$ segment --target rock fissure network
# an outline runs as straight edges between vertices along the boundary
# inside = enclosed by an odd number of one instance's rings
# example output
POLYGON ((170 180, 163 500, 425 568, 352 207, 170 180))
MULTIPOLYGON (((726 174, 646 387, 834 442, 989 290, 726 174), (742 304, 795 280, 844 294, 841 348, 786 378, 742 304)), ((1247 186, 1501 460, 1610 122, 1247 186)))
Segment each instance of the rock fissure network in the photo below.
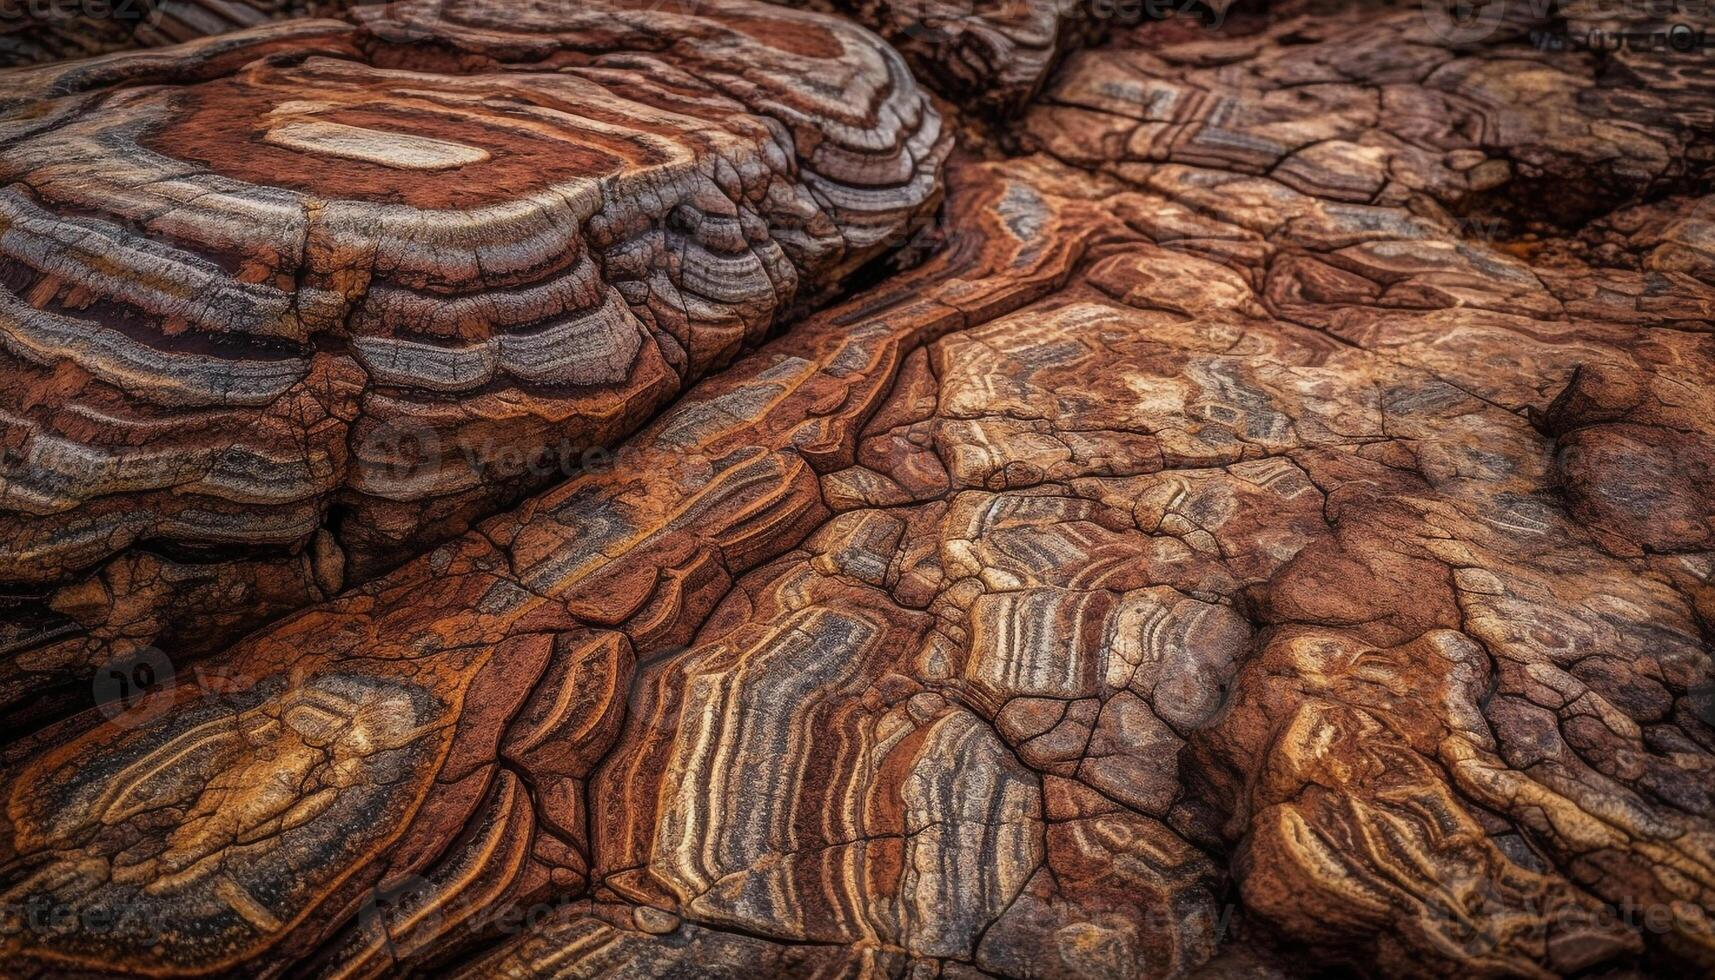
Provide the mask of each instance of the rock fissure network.
POLYGON ((1262 2, 1125 6, 1044 0, 405 0, 399 3, 143 0, 121 5, 29 4, 0 19, 0 349, 0 977, 1304 977, 1691 977, 1715 975, 1715 68, 1692 12, 1605 3, 1262 2))

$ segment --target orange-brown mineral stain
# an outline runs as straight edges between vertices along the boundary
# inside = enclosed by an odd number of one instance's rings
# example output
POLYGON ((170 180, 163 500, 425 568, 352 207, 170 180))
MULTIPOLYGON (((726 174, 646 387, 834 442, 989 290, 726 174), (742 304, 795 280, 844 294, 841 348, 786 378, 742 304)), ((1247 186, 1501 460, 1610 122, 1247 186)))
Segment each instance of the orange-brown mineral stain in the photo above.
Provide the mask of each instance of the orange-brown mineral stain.
POLYGON ((335 92, 314 87, 298 90, 252 84, 243 79, 222 79, 184 92, 179 115, 145 142, 149 148, 173 158, 205 166, 223 176, 260 186, 284 188, 328 199, 396 203, 429 210, 469 209, 511 202, 539 192, 546 183, 599 180, 632 167, 639 150, 617 136, 567 124, 559 131, 485 115, 479 108, 439 106, 429 99, 391 98, 384 92, 335 92), (334 140, 324 140, 321 149, 299 135, 312 127, 323 132, 336 130, 368 140, 363 152, 340 152, 334 140), (424 147, 439 148, 438 158, 425 158, 424 147))

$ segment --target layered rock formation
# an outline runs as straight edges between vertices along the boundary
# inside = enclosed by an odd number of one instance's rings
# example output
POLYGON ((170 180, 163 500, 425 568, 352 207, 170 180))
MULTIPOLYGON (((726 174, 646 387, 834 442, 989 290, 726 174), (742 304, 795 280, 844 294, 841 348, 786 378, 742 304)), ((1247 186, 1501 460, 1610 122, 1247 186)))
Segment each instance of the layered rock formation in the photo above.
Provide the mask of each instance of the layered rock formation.
MULTIPOLYGON (((995 111, 1014 110, 1040 87, 1057 57, 1076 41, 1097 32, 1121 10, 1101 2, 1093 10, 1089 1, 1021 2, 1014 0, 838 0, 770 0, 787 6, 840 11, 885 37, 910 59, 914 69, 951 97, 995 111)), ((138 47, 153 47, 222 34, 284 18, 339 15, 360 6, 380 6, 384 0, 10 0, 0 6, 0 65, 21 65, 138 47)), ((646 0, 639 8, 698 14, 701 0, 646 0)), ((1133 22, 1145 12, 1141 5, 1128 11, 1133 22)), ((1156 0, 1149 11, 1176 9, 1156 0)), ((1212 9, 1225 11, 1225 0, 1218 0, 1212 9)))
MULTIPOLYGON (((982 129, 986 104, 946 108, 989 154, 944 155, 930 111, 839 116, 832 82, 758 61, 735 67, 720 105, 674 64, 707 52, 808 52, 811 25, 894 74, 897 58, 830 20, 726 1, 689 37, 645 54, 615 9, 554 30, 571 6, 495 3, 458 19, 407 5, 353 29, 316 21, 109 65, 174 64, 177 106, 289 78, 296 94, 280 117, 291 152, 373 150, 375 123, 301 95, 315 72, 374 73, 387 91, 519 128, 560 84, 592 103, 659 92, 724 147, 760 118, 790 163, 761 201, 807 187, 807 224, 763 223, 798 284, 755 320, 648 320, 609 257, 598 263, 675 379, 610 459, 510 507, 500 489, 458 490, 503 509, 442 544, 400 534, 411 560, 269 624, 154 686, 21 735, 0 751, 0 903, 45 913, 0 936, 5 958, 26 973, 552 976, 1315 976, 1689 976, 1715 970, 1715 548, 1710 96, 1694 67, 1621 71, 1599 56, 1532 43, 1557 26, 1509 16, 1478 37, 1401 4, 1359 20, 1285 3, 1203 34, 1170 20, 1070 55, 1015 127, 982 129), (889 182, 812 163, 842 146, 899 162, 889 182), (836 230, 847 249, 806 259, 810 221, 836 230), (904 241, 920 266, 854 267, 904 241), (894 233, 937 204, 940 219, 906 237, 894 233)), ((132 148, 161 87, 119 87, 93 62, 21 83, 9 147, 89 133, 89 146, 132 148)), ((419 286, 420 306, 368 303, 383 287, 368 281, 323 357, 364 373, 464 361, 406 357, 461 294, 419 286)), ((434 387, 425 368, 387 387, 514 439, 540 388, 434 387)), ((261 562, 164 556, 137 553, 236 587, 261 562)), ((86 233, 128 197, 112 192, 37 220, 86 233)), ((334 288, 313 265, 279 288, 301 312, 334 288)), ((180 238, 134 232, 86 255, 154 255, 180 238)), ((443 158, 474 142, 417 131, 397 155, 443 158)), ((346 554, 395 512, 357 482, 340 491, 370 509, 346 554)), ((17 384, 44 404, 77 406, 99 375, 82 385, 17 384)), ((142 371, 91 420, 143 401, 162 372, 142 371)), ((24 285, 14 303, 61 317, 78 305, 24 285)), ((486 253, 466 294, 506 310, 486 253)), ((683 294, 695 267, 639 262, 683 294)), ((160 599, 161 614, 206 619, 185 591, 160 599)), ((391 179, 401 195, 446 187, 415 171, 391 179)), ((126 489, 124 507, 172 517, 169 504, 126 489)), ((593 371, 588 340, 549 349, 593 371)), ((46 199, 34 175, 7 193, 46 199)), ((268 526, 259 504, 228 518, 268 526)), ((381 417, 359 396, 352 426, 381 417)), ((410 253, 384 226, 370 240, 410 253)))
POLYGON ((16 642, 48 641, 0 683, 1 703, 139 644, 228 641, 258 613, 320 599, 468 528, 473 521, 568 474, 632 430, 681 388, 830 292, 934 209, 948 137, 897 55, 861 30, 828 18, 742 3, 683 16, 623 3, 536 7, 415 3, 363 11, 357 25, 298 21, 153 54, 123 55, 24 72, 4 148, 3 237, 7 435, 0 533, 8 543, 0 579, 48 590, 50 616, 21 630, 16 642), (403 66, 427 51, 449 52, 446 63, 403 66))
POLYGON ((257 26, 270 20, 332 12, 349 5, 348 0, 8 0, 0 6, 0 65, 22 65, 99 54, 133 47, 166 45, 257 26))
POLYGON ((940 92, 970 108, 995 114, 1016 110, 1040 88, 1059 57, 1082 40, 1100 34, 1111 14, 1101 17, 1087 0, 1046 0, 1040 3, 1011 0, 774 0, 795 5, 832 7, 852 16, 887 39, 905 55, 920 75, 940 92))

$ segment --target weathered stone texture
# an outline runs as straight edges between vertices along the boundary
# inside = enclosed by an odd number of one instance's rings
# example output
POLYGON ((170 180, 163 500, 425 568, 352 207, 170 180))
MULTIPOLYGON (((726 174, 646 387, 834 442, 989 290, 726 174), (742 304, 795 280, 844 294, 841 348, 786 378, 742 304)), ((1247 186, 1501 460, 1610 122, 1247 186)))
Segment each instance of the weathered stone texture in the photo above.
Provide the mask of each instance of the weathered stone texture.
MULTIPOLYGON (((683 387, 831 292, 935 207, 948 136, 897 54, 854 27, 817 15, 725 0, 679 16, 621 2, 546 6, 405 4, 360 11, 358 27, 305 20, 171 49, 26 71, 0 156, 0 257, 7 456, 0 491, 0 579, 46 593, 52 614, 17 639, 52 643, 0 682, 0 701, 11 702, 137 644, 177 645, 216 618, 332 596, 573 471, 633 430, 683 387), (224 565, 225 599, 199 590, 185 564, 224 565)), ((230 641, 228 628, 194 642, 230 641)))
MULTIPOLYGON (((799 284, 748 319, 674 318, 629 295, 613 251, 598 264, 674 380, 603 467, 580 471, 383 572, 330 585, 144 700, 76 713, 0 749, 0 902, 132 912, 114 931, 20 929, 0 939, 22 971, 502 976, 1295 977, 1335 968, 1384 977, 1699 976, 1715 968, 1715 498, 1709 94, 1690 69, 1623 72, 1593 54, 1537 47, 1520 16, 1451 38, 1415 5, 1377 6, 1361 21, 1289 2, 1202 33, 1180 21, 1138 26, 1072 55, 986 157, 948 152, 897 57, 830 21, 728 2, 700 35, 645 54, 622 13, 554 29, 557 4, 295 26, 197 47, 193 94, 333 70, 537 133, 528 99, 502 108, 484 84, 634 101, 654 91, 722 121, 681 137, 742 146, 752 124, 777 134, 782 169, 758 201, 811 201, 804 217, 845 245, 818 253, 810 224, 762 223, 799 284), (670 60, 765 50, 790 65, 806 24, 895 80, 860 117, 845 116, 812 73, 748 63, 716 98, 670 60), (235 68, 221 59, 244 43, 353 51, 235 68), (944 193, 939 220, 909 236, 923 263, 866 268, 944 193), (407 68, 382 56, 430 36, 445 64, 407 68)), ((199 580, 151 549, 120 550, 102 569, 202 621, 223 581, 293 607, 291 583, 318 575, 313 540, 302 561, 229 561, 199 580)), ((375 418, 375 363, 418 369, 405 319, 369 279, 340 346, 313 356, 352 365, 352 427, 375 418)), ((6 145, 127 129, 161 89, 109 91, 85 65, 18 95, 70 121, 6 145)), ((431 388, 424 369, 387 389, 508 434, 540 389, 431 388)), ((359 153, 370 143, 317 126, 321 102, 300 98, 284 138, 359 153)), ((389 289, 437 315, 459 303, 388 264, 389 289)), ((466 292, 505 309, 485 253, 466 292)), ((298 311, 327 284, 312 269, 283 286, 298 311)), ((458 151, 439 138, 396 150, 429 163, 458 151)), ((94 226, 88 207, 47 220, 44 232, 94 226)), ((46 405, 80 406, 94 380, 57 389, 46 405)), ((596 370, 583 344, 551 348, 574 370, 596 370)), ((968 101, 948 121, 985 133, 968 101)), ((656 281, 685 292, 690 263, 656 281)), ((101 418, 147 399, 126 389, 101 418)))

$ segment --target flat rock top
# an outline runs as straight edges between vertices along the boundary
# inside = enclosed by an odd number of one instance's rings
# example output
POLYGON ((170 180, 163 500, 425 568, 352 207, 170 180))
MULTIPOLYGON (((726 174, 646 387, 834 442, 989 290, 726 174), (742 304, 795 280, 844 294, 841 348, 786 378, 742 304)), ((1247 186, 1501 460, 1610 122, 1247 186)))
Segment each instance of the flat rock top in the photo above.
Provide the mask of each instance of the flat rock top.
POLYGON ((105 235, 142 249, 136 234, 150 236, 150 256, 117 250, 118 271, 151 285, 220 267, 241 291, 285 303, 232 323, 237 310, 212 310, 202 330, 298 343, 343 324, 377 281, 447 296, 504 286, 515 290, 554 277, 581 243, 606 248, 681 205, 728 224, 724 252, 741 253, 771 230, 800 266, 850 264, 868 232, 933 195, 935 144, 923 101, 895 55, 855 28, 823 17, 743 3, 703 4, 701 15, 675 15, 625 3, 538 6, 507 15, 504 4, 404 4, 364 12, 358 27, 271 29, 161 53, 113 56, 93 69, 41 70, 28 83, 43 92, 0 164, 15 196, 34 196, 46 211, 71 212, 60 238, 105 235), (743 227, 745 217, 773 218, 782 226, 743 227), (100 80, 124 80, 125 87, 103 91, 100 80))

